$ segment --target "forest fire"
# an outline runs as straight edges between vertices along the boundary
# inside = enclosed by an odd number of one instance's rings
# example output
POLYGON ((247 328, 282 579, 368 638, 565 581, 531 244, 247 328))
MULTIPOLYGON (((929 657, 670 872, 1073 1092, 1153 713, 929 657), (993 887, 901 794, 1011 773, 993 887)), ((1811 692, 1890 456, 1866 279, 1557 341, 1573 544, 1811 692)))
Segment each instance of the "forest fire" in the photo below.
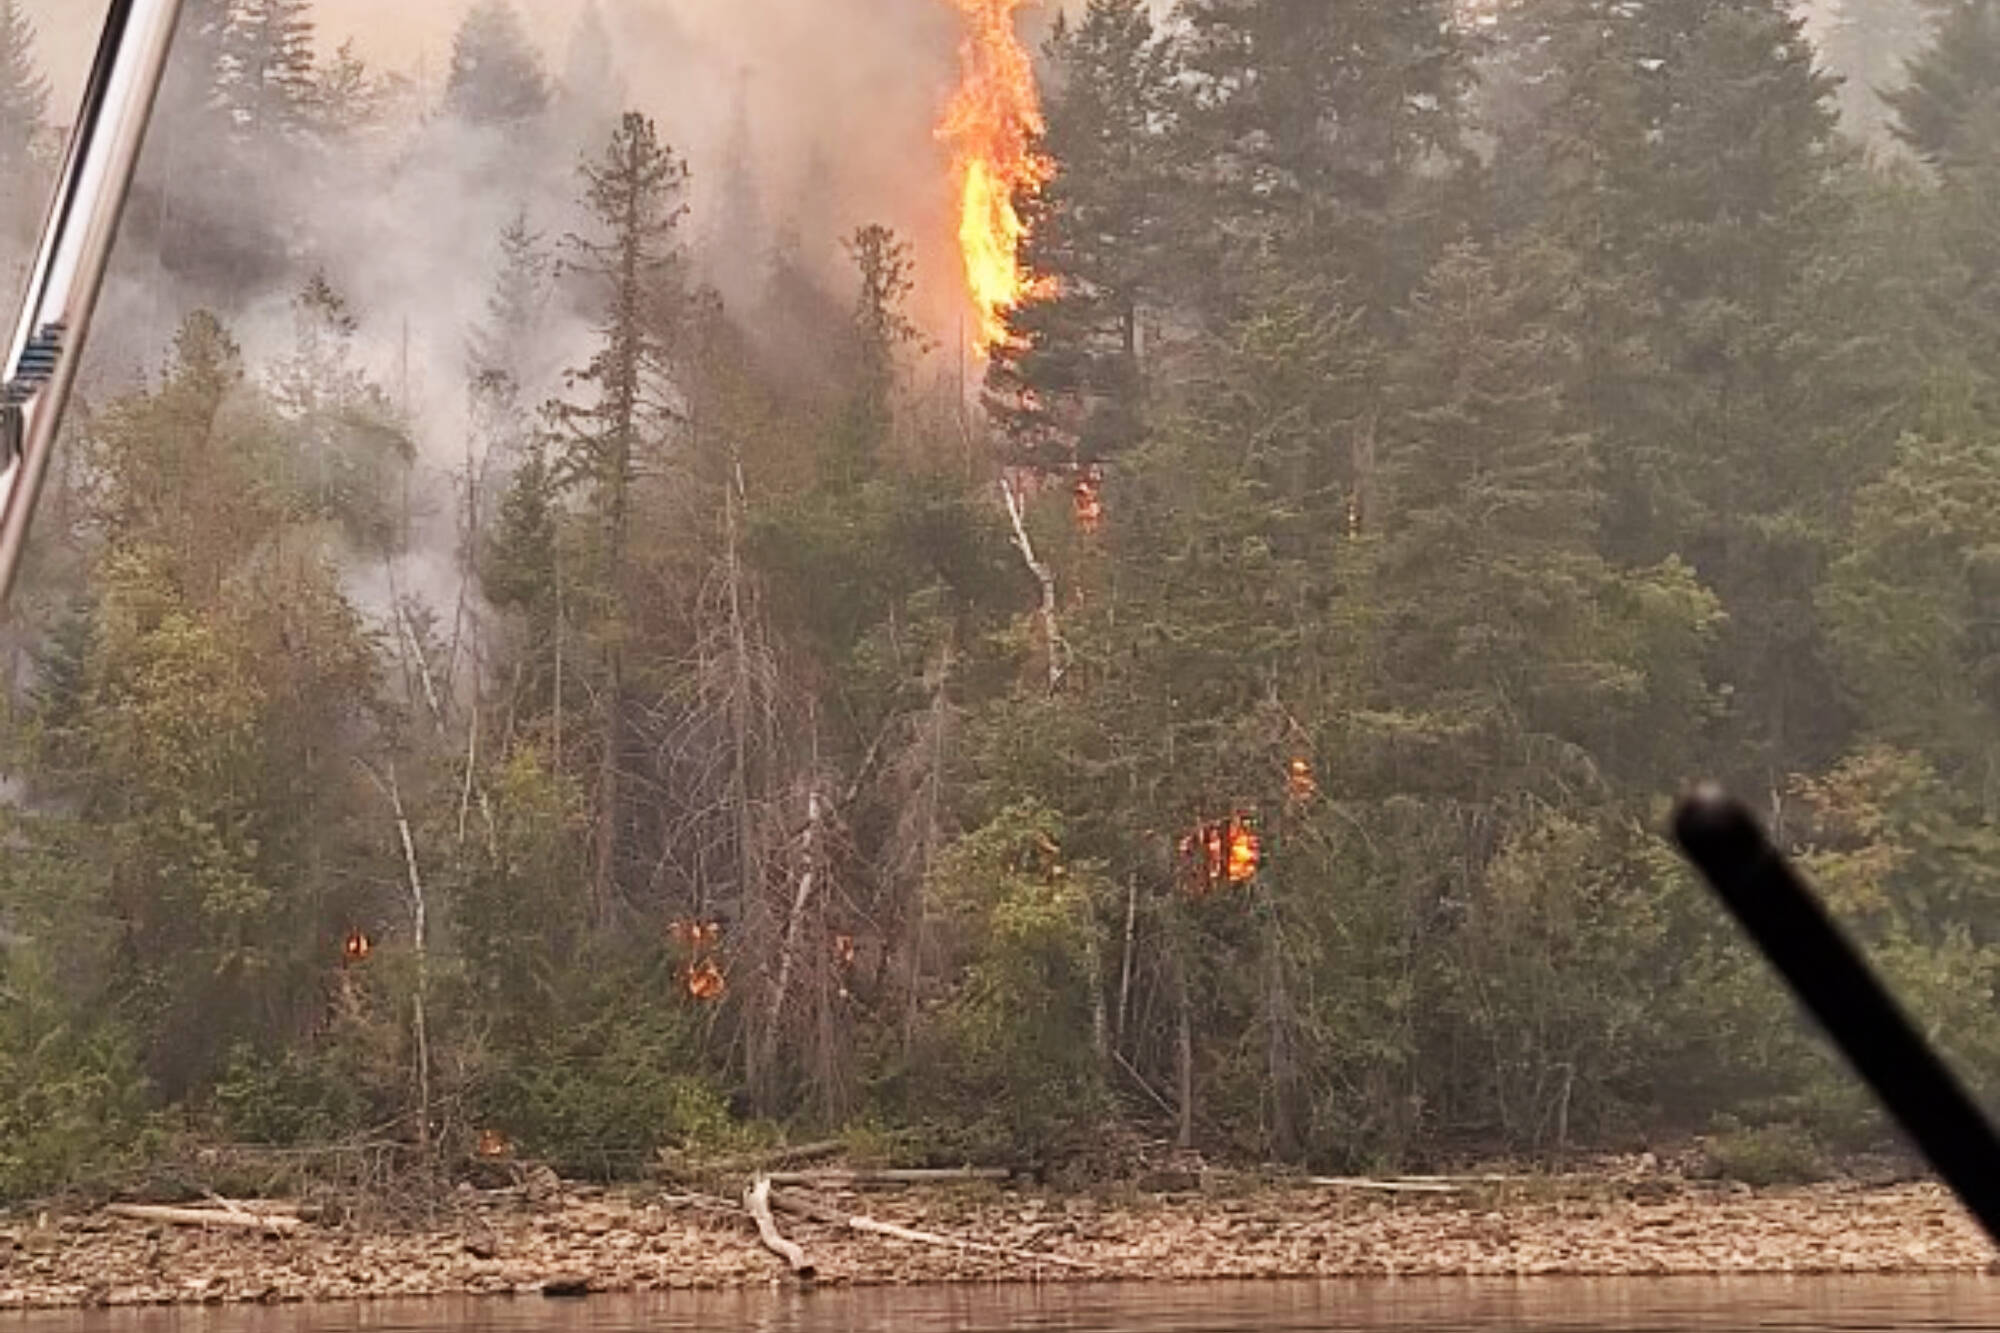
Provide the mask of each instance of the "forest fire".
POLYGON ((1261 839, 1247 816, 1236 814, 1225 820, 1205 821, 1194 832, 1180 839, 1179 848, 1189 883, 1189 890, 1194 896, 1204 897, 1226 886, 1235 887, 1247 884, 1255 878, 1261 863, 1262 849, 1261 839))
POLYGON ((1018 249, 1026 228, 1014 203, 1017 190, 1035 190, 1049 178, 1050 165, 1036 153, 1033 142, 1043 125, 1032 63, 1014 28, 1015 12, 1037 0, 952 0, 965 15, 968 31, 961 49, 961 82, 937 132, 952 148, 954 180, 959 194, 959 241, 970 296, 978 323, 977 342, 981 351, 1009 339, 1004 315, 1026 294, 1027 282, 1021 270, 1018 249))
POLYGON ((675 945, 688 956, 680 972, 681 983, 692 998, 705 1001, 719 1000, 726 992, 727 984, 725 975, 712 955, 722 936, 719 922, 695 922, 676 920, 670 924, 668 933, 675 945))
POLYGON ((1073 488, 1073 497, 1076 520, 1081 531, 1087 536, 1096 536, 1101 528, 1105 512, 1102 494, 1103 473, 1099 466, 1092 464, 1079 469, 1073 488))

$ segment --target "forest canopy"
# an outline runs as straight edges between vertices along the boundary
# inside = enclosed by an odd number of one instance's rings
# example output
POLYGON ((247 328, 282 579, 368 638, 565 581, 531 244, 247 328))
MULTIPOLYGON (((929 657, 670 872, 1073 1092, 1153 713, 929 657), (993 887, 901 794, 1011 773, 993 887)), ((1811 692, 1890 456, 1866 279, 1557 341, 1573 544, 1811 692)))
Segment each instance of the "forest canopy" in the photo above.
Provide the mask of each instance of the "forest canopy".
MULTIPOLYGON (((1885 1127, 1659 835, 1668 800, 1704 773, 1748 796, 1982 1095, 2000 1083, 2000 0, 1847 0, 1815 35, 1778 0, 1343 0, 1087 0, 1053 22, 1035 57, 1045 112, 1020 210, 1025 296, 967 379, 913 309, 913 241, 877 221, 823 235, 757 197, 752 171, 693 172, 677 125, 625 107, 601 30, 556 70, 508 0, 471 5, 436 90, 321 49, 309 0, 190 0, 87 375, 8 628, 0 892, 0 1199, 84 1186, 197 1141, 317 1146, 369 1135, 445 1163, 497 1142, 582 1175, 639 1173, 661 1149, 715 1150, 790 1131, 876 1135, 917 1156, 1115 1173, 1144 1142, 1330 1170, 1412 1167, 1491 1154, 1538 1160, 1748 1123, 1862 1148, 1885 1127), (355 194, 444 200, 457 183, 505 206, 502 226, 426 243, 477 248, 489 292, 426 387, 465 403, 448 431, 416 402, 383 291, 333 238, 355 194), (718 280, 713 248, 754 236, 755 280, 718 280), (801 256, 839 247, 838 282, 801 256)), ((55 115, 23 10, 0 0, 0 159, 10 180, 49 181, 55 115)), ((0 251, 18 267, 36 218, 9 206, 0 251)))

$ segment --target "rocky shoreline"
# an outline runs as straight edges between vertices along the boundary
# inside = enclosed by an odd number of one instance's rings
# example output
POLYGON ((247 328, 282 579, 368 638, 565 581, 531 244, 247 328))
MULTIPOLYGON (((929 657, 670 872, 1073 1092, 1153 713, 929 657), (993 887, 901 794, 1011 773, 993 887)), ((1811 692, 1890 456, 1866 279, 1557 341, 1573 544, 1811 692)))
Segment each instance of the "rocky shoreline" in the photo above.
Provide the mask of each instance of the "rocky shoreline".
MULTIPOLYGON (((1418 1276, 1845 1274, 1994 1272, 1995 1250, 1947 1190, 1931 1182, 1841 1183, 1770 1189, 1660 1177, 1642 1181, 1526 1181, 1471 1187, 1460 1193, 1386 1193, 1329 1186, 1260 1184, 1153 1193, 1133 1189, 1077 1196, 992 1184, 817 1194, 832 1209, 1000 1249, 1056 1256, 1070 1266, 987 1252, 962 1252, 781 1214, 785 1234, 805 1248, 821 1284, 1418 1276)), ((425 1228, 385 1230, 311 1223, 286 1236, 153 1223, 96 1213, 0 1218, 0 1310, 155 1304, 312 1301, 471 1294, 551 1295, 748 1287, 797 1282, 780 1259, 760 1246, 754 1224, 730 1199, 663 1188, 459 1189, 425 1228)))

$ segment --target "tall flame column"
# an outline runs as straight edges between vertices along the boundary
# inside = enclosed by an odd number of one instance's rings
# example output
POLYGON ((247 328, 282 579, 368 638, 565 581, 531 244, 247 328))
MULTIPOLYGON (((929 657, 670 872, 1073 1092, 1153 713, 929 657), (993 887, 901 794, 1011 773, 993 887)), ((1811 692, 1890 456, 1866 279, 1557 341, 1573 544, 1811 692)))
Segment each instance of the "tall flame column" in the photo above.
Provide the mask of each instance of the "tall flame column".
POLYGON ((1005 312, 1020 302, 1026 286, 1019 259, 1019 245, 1026 231, 1015 202, 1018 191, 1036 189, 1047 181, 1050 167, 1034 150, 1043 125, 1032 62, 1015 29, 1016 12, 1037 0, 953 0, 966 19, 967 33, 960 52, 961 82, 937 131, 952 149, 954 182, 959 194, 959 242, 981 350, 1006 341, 1005 312))

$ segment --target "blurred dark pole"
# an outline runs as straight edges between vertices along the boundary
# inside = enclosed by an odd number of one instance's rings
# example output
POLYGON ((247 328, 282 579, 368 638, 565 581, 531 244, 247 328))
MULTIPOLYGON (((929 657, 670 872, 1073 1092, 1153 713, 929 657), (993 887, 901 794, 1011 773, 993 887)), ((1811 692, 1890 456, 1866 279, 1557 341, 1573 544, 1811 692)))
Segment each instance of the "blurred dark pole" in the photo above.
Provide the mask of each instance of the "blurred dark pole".
POLYGON ((1884 987, 1853 945, 1834 925, 1811 890, 1766 836, 1749 809, 1714 787, 1700 787, 1681 801, 1674 819, 1675 838, 1727 907, 1940 1174, 1996 1241, 2000 1243, 2000 1145, 1990 1123, 1884 987))
POLYGON ((18 572, 38 498, 114 242, 181 9, 181 0, 109 0, 102 36, 60 170, 17 325, 0 378, 0 605, 4 605, 18 572))

